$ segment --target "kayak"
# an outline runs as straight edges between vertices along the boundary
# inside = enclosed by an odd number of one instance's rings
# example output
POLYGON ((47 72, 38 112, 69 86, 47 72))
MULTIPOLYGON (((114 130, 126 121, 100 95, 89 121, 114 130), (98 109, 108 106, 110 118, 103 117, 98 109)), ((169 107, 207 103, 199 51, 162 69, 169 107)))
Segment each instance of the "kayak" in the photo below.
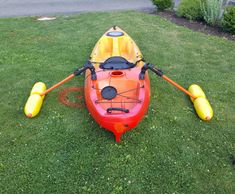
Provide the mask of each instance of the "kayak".
POLYGON ((117 142, 119 142, 123 133, 136 127, 143 118, 148 109, 150 101, 150 83, 148 73, 148 69, 189 96, 194 105, 197 115, 204 121, 210 121, 214 115, 213 110, 201 87, 196 84, 192 84, 187 90, 171 79, 164 74, 163 71, 157 68, 152 64, 144 62, 141 52, 136 44, 127 33, 118 27, 114 26, 106 32, 103 35, 96 44, 90 56, 90 59, 82 67, 77 69, 69 76, 47 89, 46 85, 42 82, 38 82, 34 84, 24 108, 25 115, 29 118, 33 118, 39 113, 43 103, 44 97, 51 91, 74 78, 76 76, 81 76, 85 71, 85 82, 84 86, 85 100, 88 110, 96 122, 102 127, 112 132, 115 136, 117 142))
POLYGON ((96 79, 91 79, 92 73, 88 70, 85 72, 85 83, 84 88, 86 105, 88 110, 96 122, 103 128, 112 132, 115 136, 116 142, 120 141, 122 134, 136 127, 141 120, 142 120, 148 109, 150 98, 150 83, 148 73, 146 72, 144 79, 139 79, 139 75, 144 64, 143 57, 138 47, 132 38, 128 34, 118 27, 114 26, 106 32, 103 35, 96 44, 90 56, 90 62, 95 68, 96 79))

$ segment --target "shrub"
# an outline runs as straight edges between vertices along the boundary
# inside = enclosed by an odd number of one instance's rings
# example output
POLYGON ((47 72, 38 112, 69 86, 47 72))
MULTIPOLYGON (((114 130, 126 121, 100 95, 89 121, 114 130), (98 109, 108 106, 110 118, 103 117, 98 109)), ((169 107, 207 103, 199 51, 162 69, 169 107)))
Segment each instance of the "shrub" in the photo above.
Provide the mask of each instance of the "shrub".
POLYGON ((222 22, 222 26, 225 30, 229 31, 233 34, 235 34, 235 6, 231 6, 233 7, 227 7, 225 10, 224 17, 222 22))
POLYGON ((171 8, 173 4, 172 1, 173 0, 153 0, 153 2, 157 7, 159 10, 164 10, 168 8, 171 8))
POLYGON ((212 25, 216 25, 220 24, 222 16, 223 16, 223 12, 224 12, 223 8, 224 0, 206 0, 205 2, 201 3, 201 10, 203 15, 203 19, 209 24, 212 25))
POLYGON ((190 20, 199 20, 203 19, 203 18, 200 5, 201 5, 201 0, 182 0, 179 6, 178 7, 176 12, 178 16, 184 17, 190 20))

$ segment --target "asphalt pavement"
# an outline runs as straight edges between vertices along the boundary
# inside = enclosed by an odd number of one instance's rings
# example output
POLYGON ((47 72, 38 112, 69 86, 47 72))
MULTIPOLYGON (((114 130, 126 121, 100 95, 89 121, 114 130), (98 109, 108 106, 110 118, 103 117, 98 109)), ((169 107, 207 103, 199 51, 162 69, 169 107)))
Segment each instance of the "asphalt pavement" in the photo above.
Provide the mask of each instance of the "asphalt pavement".
POLYGON ((85 12, 96 12, 104 11, 127 10, 133 10, 150 11, 155 10, 151 0, 0 0, 0 17, 5 17, 28 16, 41 16, 57 14, 69 14, 85 12))

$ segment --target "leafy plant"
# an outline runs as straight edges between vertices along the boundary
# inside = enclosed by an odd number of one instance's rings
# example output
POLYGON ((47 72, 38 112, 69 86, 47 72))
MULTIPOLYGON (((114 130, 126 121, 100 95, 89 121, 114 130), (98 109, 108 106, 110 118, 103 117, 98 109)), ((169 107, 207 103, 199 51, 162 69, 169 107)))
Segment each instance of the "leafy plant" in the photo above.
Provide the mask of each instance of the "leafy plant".
POLYGON ((222 23, 222 27, 226 30, 232 33, 233 34, 235 34, 235 6, 231 6, 233 7, 227 7, 225 10, 225 11, 222 23))
POLYGON ((172 1, 173 0, 153 0, 153 2, 157 7, 159 10, 164 10, 168 8, 171 8, 173 4, 172 1))
MULTIPOLYGON (((201 3, 201 9, 203 16, 203 18, 208 24, 213 25, 219 25, 223 16, 224 11, 223 7, 224 3, 224 0, 211 0, 206 0, 206 1, 201 3)), ((228 0, 225 0, 227 2, 225 2, 227 5, 228 0)))
POLYGON ((203 16, 201 10, 200 3, 201 5, 201 0, 182 0, 176 12, 178 16, 184 17, 190 20, 198 20, 203 19, 203 16))

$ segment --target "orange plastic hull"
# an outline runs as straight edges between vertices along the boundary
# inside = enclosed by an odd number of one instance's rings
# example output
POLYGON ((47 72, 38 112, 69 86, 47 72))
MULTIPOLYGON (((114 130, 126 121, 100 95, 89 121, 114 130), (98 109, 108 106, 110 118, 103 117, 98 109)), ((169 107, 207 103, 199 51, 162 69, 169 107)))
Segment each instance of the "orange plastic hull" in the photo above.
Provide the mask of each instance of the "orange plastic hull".
POLYGON ((150 100, 150 82, 147 72, 144 80, 139 80, 139 74, 144 63, 141 59, 142 57, 141 53, 132 39, 123 31, 117 27, 116 28, 112 28, 103 35, 96 45, 91 55, 91 60, 95 68, 97 76, 97 80, 91 80, 89 71, 86 72, 85 85, 85 99, 87 107, 92 116, 99 125, 112 132, 115 136, 117 142, 119 142, 122 134, 127 131, 137 126, 147 112, 150 100), (108 58, 114 56, 120 56, 125 58, 129 61, 136 64, 136 66, 130 69, 112 70, 104 70, 100 68, 100 63, 104 62, 108 58), (110 100, 106 99, 102 96, 102 90, 108 86, 115 88, 117 95, 110 100), (107 37, 106 34, 111 31, 120 31, 125 34, 121 37, 107 37), (119 108, 127 110, 129 112, 125 112, 114 109, 119 108), (108 108, 114 108, 112 111, 108 112, 108 108))

